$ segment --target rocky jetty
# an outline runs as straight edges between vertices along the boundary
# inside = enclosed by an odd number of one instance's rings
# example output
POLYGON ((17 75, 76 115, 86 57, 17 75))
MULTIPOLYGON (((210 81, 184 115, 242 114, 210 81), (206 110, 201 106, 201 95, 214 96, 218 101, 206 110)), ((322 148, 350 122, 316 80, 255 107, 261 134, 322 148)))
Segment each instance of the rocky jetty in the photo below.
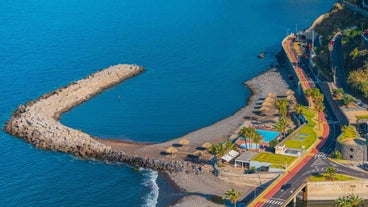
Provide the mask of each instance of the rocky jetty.
POLYGON ((129 155, 122 151, 113 150, 110 146, 102 143, 90 135, 78 130, 63 125, 58 121, 59 115, 84 102, 106 89, 140 73, 145 69, 136 65, 123 65, 113 66, 90 75, 81 80, 73 82, 66 86, 46 94, 37 99, 19 107, 12 115, 10 120, 4 126, 3 130, 12 135, 22 138, 36 147, 42 149, 58 151, 72 154, 84 159, 93 159, 102 160, 108 162, 118 162, 125 163, 131 166, 147 168, 161 171, 194 173, 198 174, 202 172, 202 166, 184 161, 178 161, 147 158, 134 155, 129 155))
POLYGON ((19 106, 17 110, 13 113, 10 120, 5 124, 4 129, 9 134, 22 138, 26 141, 33 144, 38 148, 59 151, 73 154, 82 158, 93 158, 105 160, 107 159, 112 150, 110 146, 104 145, 89 135, 79 130, 73 129, 63 125, 58 120, 60 114, 67 111, 91 98, 102 91, 119 83, 126 79, 141 73, 145 69, 136 65, 116 65, 90 75, 81 80, 73 82, 66 86, 46 94, 34 101, 30 101, 24 106, 19 106))

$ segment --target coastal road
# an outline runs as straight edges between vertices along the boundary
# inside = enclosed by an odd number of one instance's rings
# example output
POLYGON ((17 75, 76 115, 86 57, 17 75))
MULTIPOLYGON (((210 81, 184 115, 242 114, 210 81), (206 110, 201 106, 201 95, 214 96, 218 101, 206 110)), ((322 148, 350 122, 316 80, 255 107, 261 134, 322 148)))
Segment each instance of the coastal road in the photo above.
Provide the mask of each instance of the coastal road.
MULTIPOLYGON (((328 167, 336 167, 336 173, 349 175, 354 177, 368 179, 368 173, 353 169, 344 165, 333 162, 325 157, 329 155, 323 152, 319 152, 311 158, 294 176, 286 182, 291 185, 289 189, 285 190, 278 189, 274 195, 266 201, 263 205, 265 207, 270 207, 281 206, 285 204, 285 202, 294 192, 297 189, 312 175, 325 173, 328 167)), ((329 135, 328 140, 334 140, 336 135, 332 130, 329 135)), ((324 146, 321 151, 329 149, 329 142, 326 142, 324 146)), ((330 130, 334 126, 330 124, 330 130)))
MULTIPOLYGON (((338 123, 330 108, 326 106, 326 111, 320 114, 323 123, 322 126, 322 140, 317 140, 318 145, 304 155, 297 165, 289 169, 290 171, 281 176, 277 179, 254 200, 249 206, 282 206, 293 193, 309 177, 317 173, 325 173, 328 167, 332 166, 336 168, 338 173, 345 174, 360 178, 368 178, 368 174, 364 172, 354 170, 343 165, 337 164, 327 159, 320 159, 323 157, 327 157, 327 155, 334 151, 335 147, 336 138, 340 132, 338 123), (281 186, 287 183, 290 184, 290 188, 286 190, 281 190, 281 186)), ((303 90, 307 89, 312 86, 306 82, 311 82, 307 75, 304 73, 305 69, 301 68, 298 63, 298 58, 296 58, 296 51, 293 47, 293 43, 289 39, 286 41, 285 48, 286 52, 289 59, 292 63, 294 68, 301 82, 303 90)))
MULTIPOLYGON (((291 196, 285 193, 284 192, 280 198, 275 197, 276 194, 280 193, 281 186, 294 180, 292 179, 296 179, 292 187, 296 188, 302 183, 297 183, 305 181, 298 176, 296 176, 299 172, 304 172, 309 169, 305 167, 310 161, 318 151, 326 142, 329 136, 330 132, 329 126, 326 121, 325 114, 321 112, 319 116, 322 123, 320 128, 316 129, 318 136, 322 139, 317 139, 316 143, 312 146, 311 150, 309 150, 299 158, 298 157, 297 163, 290 166, 287 172, 286 172, 277 179, 258 196, 254 201, 250 203, 250 206, 260 207, 261 206, 274 205, 279 206, 283 204, 283 198, 286 196, 291 196)), ((283 46, 288 58, 293 65, 293 68, 300 81, 303 92, 307 89, 311 88, 309 81, 303 69, 299 66, 298 62, 299 62, 295 49, 293 49, 294 43, 290 37, 287 37, 286 41, 283 41, 283 46)), ((308 99, 310 105, 314 104, 311 99, 308 99)))

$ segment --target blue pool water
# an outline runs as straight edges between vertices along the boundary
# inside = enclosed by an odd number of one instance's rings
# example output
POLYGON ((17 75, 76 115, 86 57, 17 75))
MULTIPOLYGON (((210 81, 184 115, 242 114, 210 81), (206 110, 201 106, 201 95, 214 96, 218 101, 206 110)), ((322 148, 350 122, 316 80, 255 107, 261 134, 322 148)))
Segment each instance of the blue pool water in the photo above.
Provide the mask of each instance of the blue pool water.
MULTIPOLYGON (((334 0, 302 0, 298 1, 280 0, 236 1, 220 0, 153 1, 113 0, 100 1, 86 0, 36 1, 2 0, 0 4, 0 83, 0 122, 4 123, 17 106, 96 71, 118 63, 134 63, 146 67, 146 72, 110 89, 62 116, 62 123, 104 138, 125 139, 158 142, 170 139, 208 125, 232 114, 245 104, 250 93, 242 83, 262 72, 275 62, 275 58, 271 55, 259 60, 256 55, 265 50, 274 54, 280 50, 280 44, 287 31, 294 31, 297 23, 298 29, 306 26, 322 13, 329 10, 334 0), (116 101, 119 95, 122 102, 116 101)), ((166 206, 177 196, 162 176, 152 171, 135 172, 131 168, 86 161, 61 153, 39 150, 21 140, 0 132, 0 153, 2 157, 0 167, 0 206, 69 206, 166 206)))
POLYGON ((264 130, 258 129, 256 131, 262 136, 264 137, 263 141, 265 142, 269 142, 274 139, 278 137, 281 134, 278 132, 268 130, 264 130))

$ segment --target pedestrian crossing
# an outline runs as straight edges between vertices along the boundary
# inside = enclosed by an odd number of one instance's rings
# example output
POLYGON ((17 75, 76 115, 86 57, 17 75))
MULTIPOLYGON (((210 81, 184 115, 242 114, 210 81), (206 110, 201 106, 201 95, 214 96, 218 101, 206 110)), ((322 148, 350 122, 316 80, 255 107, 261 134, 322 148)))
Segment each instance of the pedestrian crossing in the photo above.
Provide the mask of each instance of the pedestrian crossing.
POLYGON ((273 206, 282 206, 282 204, 286 201, 281 199, 276 199, 272 198, 268 200, 267 199, 266 204, 271 204, 273 206))
POLYGON ((314 168, 319 167, 323 167, 327 165, 328 164, 324 161, 320 159, 316 159, 311 166, 312 167, 314 168))

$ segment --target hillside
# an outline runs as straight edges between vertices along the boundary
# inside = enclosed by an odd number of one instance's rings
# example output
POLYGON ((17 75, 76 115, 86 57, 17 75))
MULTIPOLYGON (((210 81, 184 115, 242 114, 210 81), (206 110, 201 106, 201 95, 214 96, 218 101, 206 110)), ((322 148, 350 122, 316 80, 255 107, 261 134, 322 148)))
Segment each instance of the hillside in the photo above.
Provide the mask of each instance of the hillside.
POLYGON ((368 100, 368 42, 363 39, 361 35, 364 30, 368 28, 368 19, 357 12, 355 12, 339 3, 336 3, 330 11, 329 13, 325 14, 322 21, 315 26, 315 30, 320 36, 320 45, 316 46, 314 49, 317 55, 314 60, 317 65, 323 72, 326 76, 332 78, 332 73, 330 65, 330 54, 328 48, 328 44, 334 37, 337 33, 341 31, 343 35, 342 44, 343 51, 344 71, 347 78, 347 82, 351 93, 358 97, 368 100))

